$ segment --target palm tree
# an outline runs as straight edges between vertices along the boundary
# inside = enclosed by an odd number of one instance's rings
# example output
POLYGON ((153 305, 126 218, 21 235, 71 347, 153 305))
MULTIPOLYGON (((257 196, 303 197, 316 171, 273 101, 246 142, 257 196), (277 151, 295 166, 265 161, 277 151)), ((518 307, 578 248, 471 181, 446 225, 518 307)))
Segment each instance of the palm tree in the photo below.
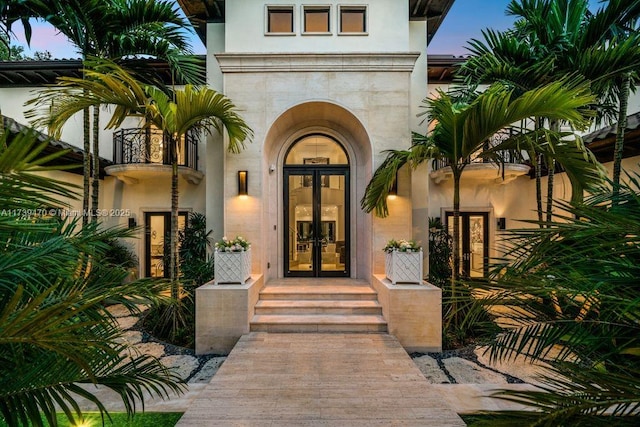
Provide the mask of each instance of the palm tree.
MULTIPOLYGON (((199 83, 203 81, 203 69, 197 60, 186 55, 191 52, 185 30, 189 25, 186 19, 182 18, 175 6, 175 2, 166 0, 81 0, 53 1, 45 3, 35 0, 20 3, 20 8, 11 15, 15 20, 15 15, 32 16, 43 18, 69 39, 78 49, 84 58, 92 56, 114 60, 138 72, 141 79, 151 81, 154 77, 154 70, 145 69, 145 61, 130 61, 140 55, 154 57, 168 62, 181 80, 190 83, 199 83)), ((98 209, 99 189, 99 109, 97 105, 93 110, 93 129, 89 128, 91 120, 89 110, 83 111, 84 156, 83 212, 89 212, 89 200, 91 200, 91 213, 98 209), (92 193, 90 198, 90 184, 92 188, 92 193)), ((83 216, 83 223, 88 220, 88 216, 83 216)), ((16 5, 11 3, 12 11, 16 5)))
POLYGON ((45 90, 38 100, 33 100, 37 107, 30 111, 30 115, 41 115, 38 123, 47 127, 53 135, 59 134, 64 123, 74 114, 86 108, 104 104, 114 106, 114 112, 106 128, 117 128, 128 116, 137 116, 143 118, 146 126, 153 125, 162 130, 169 138, 171 142, 172 176, 171 219, 171 236, 170 241, 172 294, 177 300, 179 293, 179 285, 177 281, 178 249, 178 172, 179 142, 190 129, 196 128, 211 133, 214 129, 221 133, 226 130, 229 152, 238 153, 244 146, 244 140, 252 138, 252 131, 238 114, 235 106, 226 96, 206 87, 198 89, 186 84, 184 89, 175 91, 172 98, 154 86, 145 86, 134 79, 132 75, 116 64, 110 61, 94 59, 86 63, 92 68, 85 69, 85 79, 71 78, 60 78, 57 87, 45 90))
MULTIPOLYGON (((471 57, 461 66, 460 73, 466 84, 477 84, 487 81, 499 81, 521 90, 531 89, 569 75, 590 80, 592 92, 598 96, 600 105, 609 103, 612 96, 629 94, 623 90, 619 91, 621 79, 640 65, 640 36, 636 33, 624 32, 626 39, 620 37, 621 29, 628 28, 640 12, 640 0, 611 0, 594 14, 589 11, 589 2, 585 0, 512 0, 507 9, 507 14, 518 17, 514 29, 503 32, 488 30, 483 33, 484 41, 472 40, 470 44, 471 57)), ((547 221, 551 220, 553 193, 554 159, 547 159, 548 172, 547 221)), ((539 223, 543 225, 542 218, 540 172, 541 162, 535 161, 539 223)), ((549 123, 555 126, 557 131, 558 123, 549 123)), ((624 125, 617 129, 624 131, 624 125)), ((622 117, 626 117, 626 108, 622 117)))
POLYGON ((516 422, 522 425, 637 425, 637 411, 640 406, 640 301, 638 297, 640 288, 640 176, 629 176, 630 185, 622 185, 617 201, 609 187, 597 192, 578 205, 559 202, 561 209, 548 229, 511 230, 505 240, 512 258, 507 262, 496 265, 492 277, 478 287, 488 291, 482 302, 487 308, 498 307, 504 324, 513 326, 502 329, 488 348, 491 360, 509 360, 518 355, 532 361, 544 362, 552 368, 541 380, 542 390, 515 393, 503 392, 503 397, 520 402, 536 410, 525 412, 509 412, 487 421, 487 425, 512 425, 516 422), (553 296, 563 302, 561 311, 545 303, 553 296))
MULTIPOLYGON (((74 43, 84 57, 93 56, 109 59, 120 62, 133 56, 146 55, 168 61, 174 70, 188 82, 194 83, 202 81, 202 69, 198 69, 193 60, 183 56, 191 51, 184 29, 188 27, 188 22, 179 15, 174 2, 163 0, 111 0, 107 2, 100 0, 74 0, 64 2, 64 7, 45 18, 74 43)), ((93 155, 92 169, 85 159, 85 174, 92 172, 91 213, 98 209, 99 184, 99 109, 96 105, 93 109, 92 151, 93 155)), ((88 179, 85 175, 86 205, 88 210, 88 179)), ((153 74, 153 69, 145 73, 138 67, 141 78, 153 74)), ((91 153, 86 145, 89 138, 89 133, 85 135, 85 149, 88 157, 91 153)), ((89 115, 85 117, 85 132, 88 132, 89 115)))
MULTIPOLYGON (((454 188, 453 201, 453 272, 451 282, 452 292, 455 296, 455 284, 458 279, 460 264, 459 244, 460 184, 462 174, 467 164, 466 159, 483 148, 483 146, 493 135, 515 123, 530 117, 543 116, 558 120, 565 120, 583 128, 588 122, 580 109, 594 101, 585 84, 567 88, 564 82, 555 82, 543 87, 528 91, 519 96, 514 96, 513 91, 500 84, 495 84, 468 103, 457 102, 447 93, 439 91, 436 98, 427 100, 429 117, 435 126, 429 135, 413 134, 413 145, 407 150, 390 150, 385 160, 375 172, 367 187, 361 203, 362 209, 369 213, 375 209, 377 215, 385 217, 388 213, 386 199, 399 168, 406 164, 414 168, 426 161, 433 159, 445 159, 452 171, 454 188)), ((534 131, 526 135, 531 139, 537 139, 534 131)), ((551 151, 549 155, 556 155, 551 151)), ((580 169, 587 169, 586 165, 580 169)), ((496 151, 501 149, 498 145, 496 151)))
POLYGON ((172 393, 181 393, 185 386, 154 357, 135 355, 123 340, 116 322, 105 306, 105 302, 122 303, 133 313, 137 312, 136 304, 159 300, 157 295, 164 285, 148 281, 123 284, 126 270, 103 263, 107 239, 129 236, 126 230, 102 231, 96 223, 77 230, 79 225, 73 221, 38 216, 40 209, 65 206, 58 198, 75 198, 74 192, 62 182, 43 177, 37 173, 48 168, 43 165, 65 153, 39 157, 49 141, 40 143, 33 132, 25 132, 9 138, 9 132, 0 132, 0 202, 5 210, 0 217, 0 356, 4 377, 0 385, 0 417, 9 425, 43 425, 42 416, 52 426, 57 425, 56 405, 73 424, 83 417, 77 403, 78 396, 95 404, 102 415, 108 415, 107 409, 89 385, 102 385, 114 391, 122 400, 128 413, 133 416, 146 394, 166 398, 172 393))

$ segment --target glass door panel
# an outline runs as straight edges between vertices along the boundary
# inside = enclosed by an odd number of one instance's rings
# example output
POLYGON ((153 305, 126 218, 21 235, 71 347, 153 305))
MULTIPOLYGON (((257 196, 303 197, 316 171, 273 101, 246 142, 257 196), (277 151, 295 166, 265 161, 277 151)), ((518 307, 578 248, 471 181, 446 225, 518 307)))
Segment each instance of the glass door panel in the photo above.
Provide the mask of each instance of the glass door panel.
MULTIPOLYGON (((454 218, 452 212, 451 214, 447 213, 447 226, 448 232, 452 239, 454 235, 454 218)), ((464 270, 464 265, 463 244, 459 242, 458 247, 458 251, 460 262, 459 270, 458 274, 462 275, 464 270)), ((459 224, 459 234, 461 237, 462 241, 464 241, 463 232, 463 217, 461 213, 459 224)))
POLYGON ((320 174, 321 191, 320 204, 320 226, 321 250, 320 263, 322 271, 345 271, 345 228, 346 223, 345 214, 345 175, 338 175, 320 174))
POLYGON ((288 230, 287 234, 288 246, 288 271, 313 273, 314 268, 314 244, 315 234, 313 218, 313 174, 292 174, 288 176, 288 230))
POLYGON ((468 218, 470 239, 469 256, 469 277, 474 278, 480 278, 485 276, 485 261, 488 256, 485 243, 485 231, 487 226, 486 221, 486 215, 469 215, 468 218))
POLYGON ((165 253, 168 249, 168 230, 165 231, 165 217, 164 213, 159 215, 149 215, 150 233, 150 264, 148 272, 148 276, 154 278, 160 278, 165 276, 164 272, 165 268, 165 253))

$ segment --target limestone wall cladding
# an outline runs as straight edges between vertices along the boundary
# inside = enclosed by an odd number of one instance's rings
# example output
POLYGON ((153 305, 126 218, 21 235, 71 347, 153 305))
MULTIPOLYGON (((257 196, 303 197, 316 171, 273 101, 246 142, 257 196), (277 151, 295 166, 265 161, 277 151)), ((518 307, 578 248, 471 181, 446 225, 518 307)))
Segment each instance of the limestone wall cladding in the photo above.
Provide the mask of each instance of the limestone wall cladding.
MULTIPOLYGON (((304 132, 305 128, 330 130, 342 120, 328 110, 328 114, 301 111, 297 121, 295 117, 288 123, 278 125, 289 126, 291 130, 281 129, 279 141, 267 141, 267 135, 280 116, 294 107, 314 102, 336 105, 355 118, 365 130, 366 134, 358 140, 340 140, 356 158, 351 158, 352 205, 352 221, 357 223, 365 214, 359 208, 359 201, 371 173, 383 160, 382 150, 394 148, 407 148, 410 143, 410 109, 408 101, 410 92, 410 68, 399 71, 307 71, 299 72, 274 71, 262 72, 230 72, 224 74, 224 91, 242 111, 243 116, 254 131, 254 141, 240 154, 227 154, 225 160, 225 230, 227 235, 241 234, 253 242, 265 242, 261 245, 254 245, 253 273, 262 272, 268 261, 274 268, 279 259, 272 239, 274 225, 278 224, 278 209, 268 209, 265 199, 275 187, 282 172, 281 163, 288 144, 293 143, 288 139, 296 132, 304 132), (237 197, 236 178, 238 170, 249 170, 249 197, 245 199, 237 197), (278 164, 277 176, 268 173, 270 164, 278 164), (266 156, 264 150, 267 142, 270 146, 271 157, 266 156), (369 144, 366 150, 357 149, 358 144, 369 144), (365 151, 370 158, 361 158, 365 151)), ((409 197, 404 201, 400 198, 390 217, 383 220, 373 220, 373 228, 362 231, 352 245, 352 254, 366 247, 365 253, 382 247, 390 237, 411 236, 411 212, 409 197)), ((372 271, 351 271, 355 277, 368 277, 372 271)), ((374 265, 379 257, 383 267, 382 250, 374 259, 374 265)), ((307 57, 300 61, 309 61, 314 59, 307 57)), ((378 60, 374 57, 367 59, 373 62, 378 60)), ((352 223, 352 232, 358 228, 352 223)), ((283 196, 272 192, 278 199, 283 196)), ((264 272, 267 276, 276 272, 264 272)))
POLYGON ((394 52, 407 50, 409 37, 408 1, 388 0, 338 0, 327 0, 319 2, 312 0, 291 0, 284 2, 266 2, 262 0, 227 1, 225 10, 226 26, 226 52, 353 52, 357 51, 376 52, 394 52), (368 35, 338 35, 337 14, 339 5, 367 5, 368 35), (279 36, 265 35, 266 30, 265 17, 266 4, 273 5, 294 5, 294 35, 279 36), (331 35, 301 35, 302 5, 331 5, 330 21, 331 35))

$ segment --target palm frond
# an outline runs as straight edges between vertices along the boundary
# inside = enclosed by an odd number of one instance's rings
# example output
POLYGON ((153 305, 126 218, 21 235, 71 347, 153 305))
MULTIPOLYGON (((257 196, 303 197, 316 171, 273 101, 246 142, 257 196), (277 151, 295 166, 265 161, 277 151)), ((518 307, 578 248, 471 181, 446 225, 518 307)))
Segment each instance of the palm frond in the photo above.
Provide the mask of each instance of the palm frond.
POLYGON ((407 163, 410 153, 409 151, 404 151, 392 150, 387 152, 387 156, 381 165, 376 170, 372 178, 365 189, 365 194, 360 203, 363 210, 369 213, 375 209, 376 216, 385 217, 388 215, 387 197, 397 177, 398 170, 407 163))

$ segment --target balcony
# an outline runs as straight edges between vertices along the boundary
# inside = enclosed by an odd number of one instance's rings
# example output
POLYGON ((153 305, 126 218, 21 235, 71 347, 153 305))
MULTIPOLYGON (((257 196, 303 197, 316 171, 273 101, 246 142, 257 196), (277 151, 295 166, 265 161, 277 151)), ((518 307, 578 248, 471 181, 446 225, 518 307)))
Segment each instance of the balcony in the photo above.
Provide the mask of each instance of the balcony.
MULTIPOLYGON (((115 177, 127 184, 137 184, 140 180, 151 179, 156 179, 160 176, 171 176, 171 146, 169 136, 156 128, 135 128, 131 129, 121 129, 113 133, 113 165, 106 168, 106 173, 115 177)), ((198 158, 198 140, 196 131, 189 131, 178 144, 178 172, 187 182, 198 185, 205 174, 197 170, 198 158)))
MULTIPOLYGON (((464 160, 465 167, 462 175, 462 179, 484 180, 494 180, 494 183, 505 184, 521 176, 528 174, 531 169, 522 152, 515 150, 504 150, 498 152, 503 161, 502 165, 496 164, 482 157, 482 153, 486 150, 499 146, 499 144, 513 136, 513 129, 509 128, 497 133, 485 143, 483 147, 464 160)), ((432 170, 430 176, 438 185, 442 182, 453 178, 453 174, 448 160, 443 159, 441 160, 434 160, 432 170)))
MULTIPOLYGON (((528 174, 530 170, 530 166, 526 163, 521 153, 513 151, 505 151, 499 152, 504 161, 504 165, 499 165, 481 157, 480 155, 483 150, 480 150, 463 161, 466 165, 462 175, 462 179, 468 178, 475 180, 494 180, 495 183, 504 184, 508 183, 520 176, 528 174)), ((438 184, 442 182, 453 178, 453 174, 448 160, 434 160, 433 167, 430 177, 438 184)))

